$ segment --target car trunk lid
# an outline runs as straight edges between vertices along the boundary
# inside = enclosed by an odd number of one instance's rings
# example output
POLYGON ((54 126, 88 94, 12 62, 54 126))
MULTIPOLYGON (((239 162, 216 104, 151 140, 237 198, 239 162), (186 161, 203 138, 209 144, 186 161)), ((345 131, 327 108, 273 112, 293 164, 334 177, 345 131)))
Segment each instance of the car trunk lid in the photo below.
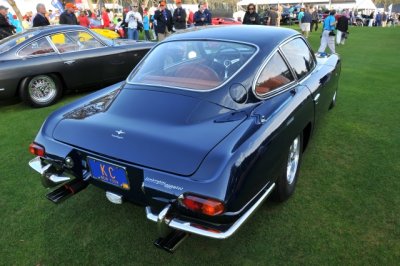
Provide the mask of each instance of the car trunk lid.
POLYGON ((101 99, 67 114, 54 130, 53 137, 58 140, 86 150, 92 151, 101 155, 147 167, 186 176, 193 174, 199 166, 207 154, 214 147, 243 121, 246 117, 245 113, 236 112, 207 101, 183 95, 158 91, 134 89, 123 89, 115 99, 110 95, 106 103, 101 99))

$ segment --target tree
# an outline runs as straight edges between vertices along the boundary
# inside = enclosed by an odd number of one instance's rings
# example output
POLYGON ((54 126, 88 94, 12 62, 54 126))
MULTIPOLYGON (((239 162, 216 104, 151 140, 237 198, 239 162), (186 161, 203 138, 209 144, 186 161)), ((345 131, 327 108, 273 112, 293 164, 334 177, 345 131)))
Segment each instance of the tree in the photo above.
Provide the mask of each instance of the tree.
POLYGON ((15 13, 19 20, 20 21, 21 21, 22 23, 23 19, 22 15, 14 0, 7 0, 8 4, 12 7, 15 13))

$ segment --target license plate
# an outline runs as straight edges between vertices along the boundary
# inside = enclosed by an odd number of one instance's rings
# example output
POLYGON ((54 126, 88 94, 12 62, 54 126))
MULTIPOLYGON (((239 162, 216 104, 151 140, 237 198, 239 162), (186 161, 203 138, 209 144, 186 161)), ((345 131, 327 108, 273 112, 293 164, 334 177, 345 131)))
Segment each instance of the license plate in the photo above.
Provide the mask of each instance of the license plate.
POLYGON ((87 159, 92 178, 115 186, 124 189, 128 190, 130 188, 126 172, 126 168, 110 163, 88 157, 87 159))

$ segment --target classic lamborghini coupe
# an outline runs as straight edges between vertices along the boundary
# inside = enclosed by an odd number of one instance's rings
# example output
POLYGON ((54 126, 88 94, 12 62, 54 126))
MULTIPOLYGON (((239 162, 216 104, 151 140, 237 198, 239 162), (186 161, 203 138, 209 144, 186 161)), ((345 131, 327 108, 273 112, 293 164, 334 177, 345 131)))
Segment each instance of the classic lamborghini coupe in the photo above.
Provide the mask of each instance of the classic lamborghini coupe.
POLYGON ((171 252, 189 233, 222 240, 230 236, 247 220, 269 195, 279 201, 284 201, 293 194, 298 177, 302 155, 321 116, 335 105, 341 66, 340 58, 335 53, 318 59, 304 38, 294 30, 274 27, 238 25, 206 27, 172 35, 154 47, 136 67, 125 81, 96 92, 63 107, 48 117, 29 149, 36 157, 28 164, 39 173, 45 187, 57 187, 46 196, 49 200, 58 203, 92 185, 104 190, 107 198, 113 203, 132 202, 144 206, 148 220, 158 223, 161 235, 154 244, 171 252))
POLYGON ((137 42, 129 40, 110 40, 82 26, 62 25, 53 25, 55 26, 37 27, 11 36, 0 41, 0 100, 18 96, 26 103, 34 107, 41 107, 48 106, 54 103, 67 91, 74 91, 99 88, 124 80, 154 44, 150 42, 137 42))

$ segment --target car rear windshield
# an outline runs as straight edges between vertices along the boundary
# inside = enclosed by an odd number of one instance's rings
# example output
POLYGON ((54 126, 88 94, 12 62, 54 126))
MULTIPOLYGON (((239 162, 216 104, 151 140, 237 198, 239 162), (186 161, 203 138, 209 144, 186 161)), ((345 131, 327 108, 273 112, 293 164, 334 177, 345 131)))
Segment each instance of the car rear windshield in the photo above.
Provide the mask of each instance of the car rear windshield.
POLYGON ((171 87, 192 90, 209 90, 219 86, 237 73, 249 60, 257 50, 254 46, 247 44, 232 42, 208 40, 181 40, 162 43, 153 49, 151 53, 145 58, 128 79, 128 83, 171 87))
POLYGON ((23 33, 19 33, 8 37, 4 39, 0 40, 0 53, 3 53, 11 49, 15 46, 39 34, 41 32, 37 30, 32 30, 34 31, 27 31, 23 33))

